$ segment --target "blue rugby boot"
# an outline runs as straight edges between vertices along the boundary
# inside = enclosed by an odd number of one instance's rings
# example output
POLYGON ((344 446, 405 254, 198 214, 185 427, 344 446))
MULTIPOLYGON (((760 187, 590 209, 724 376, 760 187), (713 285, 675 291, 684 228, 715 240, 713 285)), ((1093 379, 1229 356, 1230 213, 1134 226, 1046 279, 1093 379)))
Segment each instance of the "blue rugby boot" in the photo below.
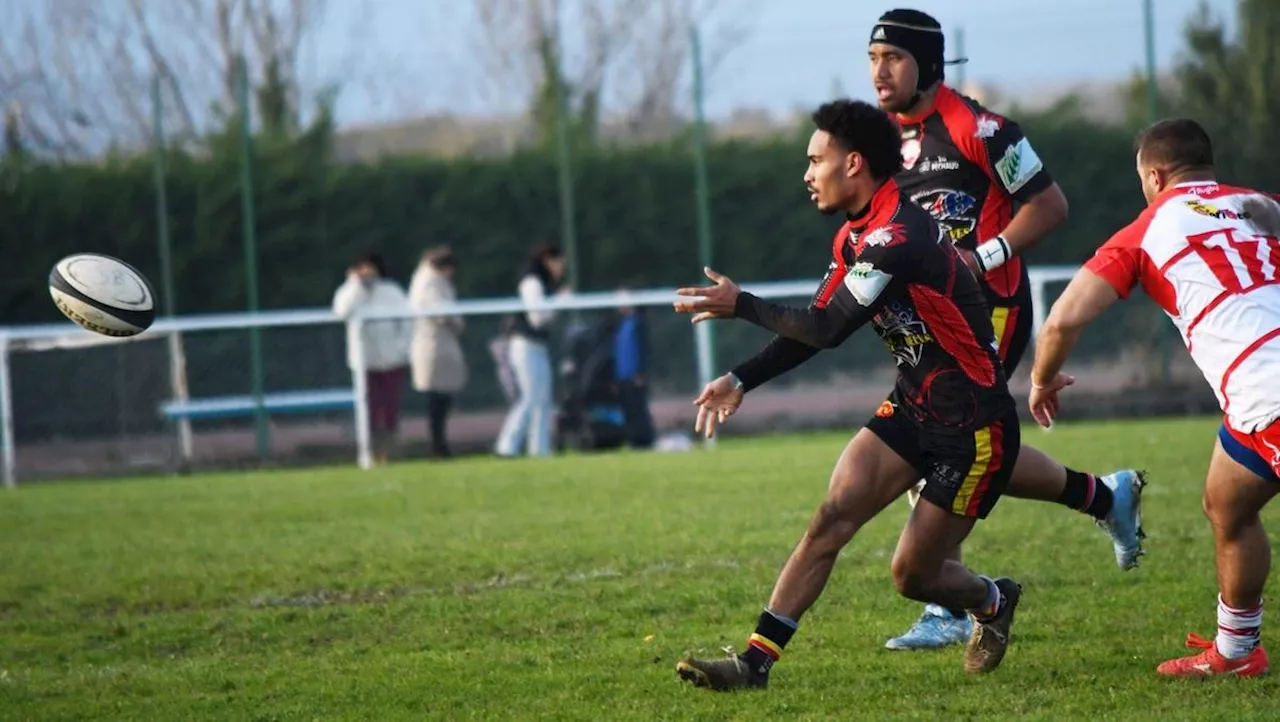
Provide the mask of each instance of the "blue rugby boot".
POLYGON ((923 614, 905 634, 887 641, 884 647, 891 650, 937 649, 956 644, 962 644, 969 638, 973 630, 973 622, 967 614, 957 618, 944 608, 933 604, 927 604, 923 614))
POLYGON ((1112 507, 1106 518, 1096 522, 1098 526, 1107 531, 1112 540, 1117 565, 1123 570, 1129 570, 1138 566, 1138 558, 1146 553, 1141 544, 1145 534, 1141 525, 1141 493, 1146 484, 1145 472, 1125 468, 1101 478, 1101 482, 1111 490, 1114 499, 1112 507))

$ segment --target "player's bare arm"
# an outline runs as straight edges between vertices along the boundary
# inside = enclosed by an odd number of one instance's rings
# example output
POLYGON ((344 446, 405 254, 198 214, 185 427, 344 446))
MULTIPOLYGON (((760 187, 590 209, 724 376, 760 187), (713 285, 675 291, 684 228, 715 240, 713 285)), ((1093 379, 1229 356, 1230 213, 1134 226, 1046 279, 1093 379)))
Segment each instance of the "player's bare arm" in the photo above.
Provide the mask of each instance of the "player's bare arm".
POLYGON ((1009 245, 1011 255, 1020 255, 1031 248, 1064 222, 1069 214, 1068 200, 1060 187, 1056 182, 1028 200, 1018 211, 1001 235, 1009 245))
POLYGON ((1074 382, 1073 378, 1060 372, 1084 328, 1119 300, 1119 296, 1113 287, 1095 273, 1086 268, 1079 271, 1053 306, 1036 343, 1035 360, 1031 376, 1032 388, 1029 403, 1033 417, 1042 427, 1049 427, 1059 408, 1058 391, 1074 382))
POLYGON ((1010 258, 1021 255, 1029 250, 1065 221, 1069 211, 1068 203, 1064 193, 1056 182, 1028 200, 1015 215, 1006 228, 996 237, 980 243, 973 252, 957 247, 967 266, 979 277, 1002 264, 1010 258))

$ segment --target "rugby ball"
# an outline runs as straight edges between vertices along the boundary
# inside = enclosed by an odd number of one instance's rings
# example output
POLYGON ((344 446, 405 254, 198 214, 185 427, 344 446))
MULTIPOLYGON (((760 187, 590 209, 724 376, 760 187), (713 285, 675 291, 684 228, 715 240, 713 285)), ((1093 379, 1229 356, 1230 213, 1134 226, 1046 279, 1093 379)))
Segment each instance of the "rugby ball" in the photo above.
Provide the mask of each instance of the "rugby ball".
POLYGON ((49 274, 49 289, 55 305, 69 320, 90 331, 111 337, 127 337, 139 334, 151 325, 155 317, 154 293, 151 284, 139 271, 123 261, 110 256, 92 253, 81 253, 65 257, 56 264, 49 274))

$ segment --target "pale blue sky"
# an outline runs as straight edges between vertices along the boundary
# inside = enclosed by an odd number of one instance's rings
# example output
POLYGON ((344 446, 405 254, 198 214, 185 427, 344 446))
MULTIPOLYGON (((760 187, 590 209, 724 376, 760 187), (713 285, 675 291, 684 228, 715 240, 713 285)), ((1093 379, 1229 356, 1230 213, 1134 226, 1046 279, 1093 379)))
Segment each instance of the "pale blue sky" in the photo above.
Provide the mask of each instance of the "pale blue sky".
MULTIPOLYGON (((934 14, 948 32, 948 57, 956 55, 955 28, 964 27, 968 79, 998 84, 1015 93, 1062 86, 1070 82, 1124 77, 1144 65, 1141 0, 922 0, 872 3, 861 0, 720 0, 720 11, 708 20, 708 34, 727 19, 747 29, 708 82, 707 111, 713 117, 722 117, 739 107, 765 108, 780 114, 827 99, 836 87, 853 97, 871 97, 865 62, 866 37, 877 16, 891 7, 913 7, 934 14)), ((473 55, 476 21, 470 0, 329 0, 329 14, 306 63, 313 78, 341 78, 347 81, 339 107, 340 123, 350 125, 430 112, 483 113, 518 110, 522 99, 495 92, 473 55)), ((1169 68, 1182 48, 1182 26, 1197 8, 1198 0, 1154 0, 1158 67, 1169 68)), ((1208 0, 1212 10, 1231 19, 1235 0, 1208 0)), ((574 27, 564 29, 572 63, 574 27)), ((952 81, 958 68, 948 69, 952 81)))

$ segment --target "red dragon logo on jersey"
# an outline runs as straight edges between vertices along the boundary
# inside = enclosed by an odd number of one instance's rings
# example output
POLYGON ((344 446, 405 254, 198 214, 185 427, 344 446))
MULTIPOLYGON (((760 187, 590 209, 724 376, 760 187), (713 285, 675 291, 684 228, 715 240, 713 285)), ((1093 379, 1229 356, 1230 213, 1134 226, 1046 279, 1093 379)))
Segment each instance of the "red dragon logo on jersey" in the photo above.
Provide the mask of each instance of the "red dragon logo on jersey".
POLYGON ((975 130, 974 137, 980 139, 988 139, 994 137, 1002 127, 1004 121, 1001 117, 988 113, 981 113, 975 120, 975 130))
POLYGON ((855 254, 860 255, 869 247, 890 247, 906 241, 907 237, 904 226, 897 224, 891 223, 886 225, 877 227, 859 234, 855 231, 850 233, 850 241, 853 245, 855 254))

